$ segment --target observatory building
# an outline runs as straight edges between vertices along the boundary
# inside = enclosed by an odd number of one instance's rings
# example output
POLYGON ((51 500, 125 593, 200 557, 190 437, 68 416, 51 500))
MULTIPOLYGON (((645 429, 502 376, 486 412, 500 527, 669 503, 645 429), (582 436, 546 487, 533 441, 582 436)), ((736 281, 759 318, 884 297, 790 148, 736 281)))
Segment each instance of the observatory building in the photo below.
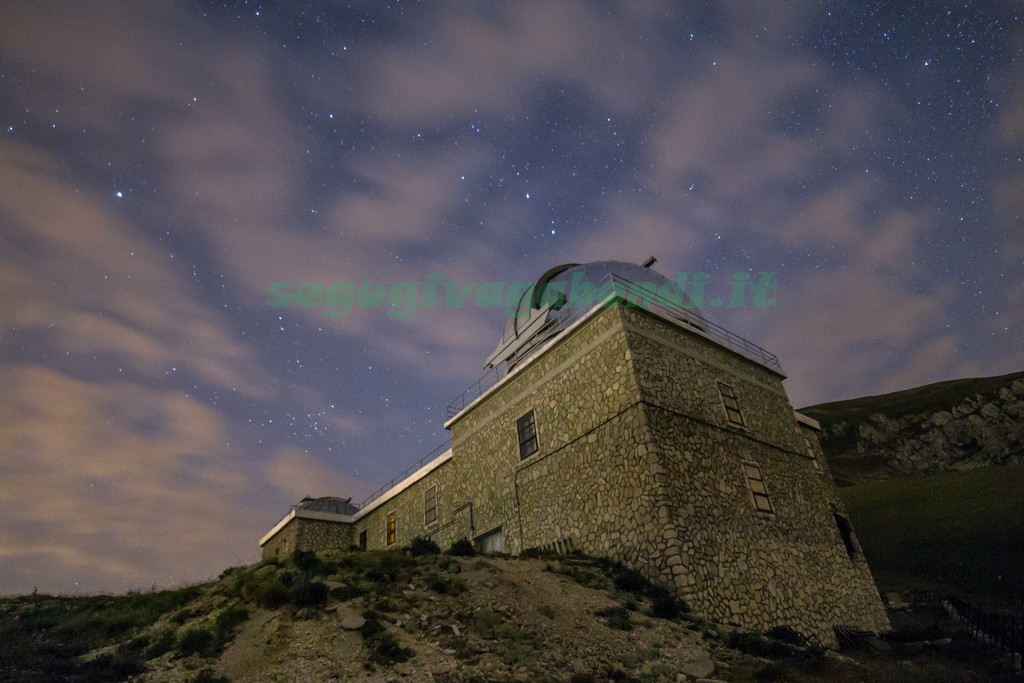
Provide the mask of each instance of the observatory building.
POLYGON ((684 599, 698 615, 758 631, 785 625, 828 646, 835 645, 834 625, 877 632, 890 628, 884 608, 820 449, 815 421, 794 411, 782 385, 785 377, 776 356, 701 317, 675 284, 645 265, 608 261, 558 266, 543 275, 508 316, 500 343, 487 361, 488 375, 448 406, 452 448, 430 456, 356 508, 346 499, 305 499, 259 541, 265 558, 297 550, 401 547, 417 536, 430 537, 443 547, 466 537, 485 550, 517 554, 529 549, 577 550, 623 563, 684 599))

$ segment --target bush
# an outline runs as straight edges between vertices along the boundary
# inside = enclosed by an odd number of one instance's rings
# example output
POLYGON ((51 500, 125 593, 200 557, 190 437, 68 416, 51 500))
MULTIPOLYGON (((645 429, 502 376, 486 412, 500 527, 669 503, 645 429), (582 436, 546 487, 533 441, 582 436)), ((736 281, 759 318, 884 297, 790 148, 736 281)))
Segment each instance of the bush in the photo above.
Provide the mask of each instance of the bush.
POLYGON ((309 575, 317 574, 322 569, 323 564, 315 552, 298 550, 292 554, 291 559, 292 563, 299 571, 309 575))
POLYGON ((88 662, 84 668, 88 673, 91 680, 126 680, 145 672, 145 666, 138 656, 121 652, 105 653, 88 662))
POLYGON ((489 607, 485 607, 475 612, 470 623, 471 627, 482 637, 488 639, 495 639, 499 628, 505 621, 504 617, 498 612, 489 607))
POLYGON ((476 549, 468 539, 464 538, 456 541, 452 544, 448 552, 448 555, 466 557, 473 557, 477 555, 476 549))
POLYGON ((366 610, 363 612, 364 624, 359 628, 359 632, 364 639, 367 640, 385 630, 383 623, 379 619, 379 614, 373 610, 366 610))
POLYGON ((202 669, 192 681, 191 683, 231 683, 229 678, 222 676, 216 676, 211 669, 202 669))
POLYGON ((432 571, 426 578, 426 586, 438 594, 456 596, 465 591, 466 587, 464 581, 460 578, 449 577, 432 571))
POLYGON ((795 654, 796 650, 791 646, 777 641, 765 639, 761 634, 739 632, 730 634, 727 640, 728 647, 750 655, 775 659, 789 657, 795 654))
POLYGON ((417 536, 411 540, 409 549, 413 556, 420 556, 439 553, 440 549, 437 543, 433 539, 417 536))
POLYGON ((144 650, 143 655, 146 660, 153 659, 162 655, 169 651, 174 647, 176 638, 173 630, 169 629, 165 629, 155 633, 149 643, 144 650))
POLYGON ((215 648, 215 639, 213 633, 206 629, 196 628, 191 628, 184 632, 178 642, 178 654, 184 658, 193 654, 198 654, 205 657, 214 654, 215 648))
POLYGON ((615 587, 620 590, 637 594, 643 594, 650 588, 650 582, 642 575, 636 571, 622 567, 615 572, 613 580, 615 587))
POLYGON ((269 609, 275 609, 284 605, 289 601, 289 592, 287 588, 279 582, 275 580, 260 586, 256 592, 256 601, 262 607, 269 609))
POLYGON ((663 588, 657 587, 652 587, 651 591, 652 603, 652 616, 664 619, 676 619, 681 613, 689 611, 687 604, 683 601, 677 598, 669 591, 663 588))
POLYGON ((328 594, 328 588, 325 583, 318 581, 300 581, 292 588, 291 595, 291 601, 294 606, 298 608, 322 608, 327 604, 328 594))
POLYGON ((365 644, 370 652, 370 661, 375 664, 380 664, 385 666, 395 663, 405 662, 413 656, 414 651, 401 645, 396 636, 389 632, 380 632, 365 640, 365 644))
POLYGON ((627 631, 633 629, 628 610, 622 607, 609 607, 595 612, 596 615, 607 619, 607 624, 610 628, 627 631))
POLYGON ((788 626, 777 626, 767 631, 766 635, 774 640, 791 645, 802 647, 807 644, 807 639, 801 634, 788 626))
POLYGON ((220 613, 216 620, 216 627, 219 640, 226 640, 240 624, 244 622, 249 616, 247 608, 236 606, 227 609, 220 613))

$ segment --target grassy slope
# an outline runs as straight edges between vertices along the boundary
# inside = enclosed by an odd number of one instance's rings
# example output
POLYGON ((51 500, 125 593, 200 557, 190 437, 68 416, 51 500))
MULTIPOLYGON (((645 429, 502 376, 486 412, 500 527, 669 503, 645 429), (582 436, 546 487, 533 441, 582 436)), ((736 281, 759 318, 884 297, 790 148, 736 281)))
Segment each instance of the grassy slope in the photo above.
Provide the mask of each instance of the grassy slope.
POLYGON ((1024 603, 1024 465, 1011 465, 964 472, 944 473, 921 479, 900 479, 867 483, 839 490, 849 508, 858 536, 876 578, 883 588, 943 588, 974 596, 982 601, 1020 608, 1024 603))

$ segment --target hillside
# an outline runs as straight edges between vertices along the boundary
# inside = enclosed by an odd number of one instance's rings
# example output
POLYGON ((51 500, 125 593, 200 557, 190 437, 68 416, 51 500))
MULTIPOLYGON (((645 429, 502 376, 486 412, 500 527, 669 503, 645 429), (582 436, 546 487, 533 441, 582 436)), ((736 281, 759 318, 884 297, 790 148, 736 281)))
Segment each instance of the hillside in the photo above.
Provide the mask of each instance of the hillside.
POLYGON ((1021 542, 1024 531, 1024 465, 1007 465, 962 472, 946 472, 923 478, 870 482, 841 490, 876 580, 882 590, 940 589, 971 597, 982 603, 1021 612, 1024 607, 1024 546, 1021 542))
POLYGON ((766 637, 703 621, 634 573, 609 563, 578 556, 519 559, 423 555, 391 551, 318 556, 302 552, 286 559, 226 570, 217 581, 178 590, 120 596, 73 597, 29 596, 0 599, 0 680, 22 683, 50 681, 134 681, 208 683, 218 681, 557 681, 562 683, 716 681, 894 681, 940 680, 967 683, 1011 680, 984 647, 965 639, 904 646, 905 640, 942 636, 933 630, 894 637, 891 651, 847 656, 795 645, 796 635, 784 629, 766 637))
POLYGON ((837 484, 845 486, 864 481, 929 474, 1024 462, 1024 371, 1003 376, 947 381, 893 393, 811 406, 800 410, 822 424, 822 445, 837 484))

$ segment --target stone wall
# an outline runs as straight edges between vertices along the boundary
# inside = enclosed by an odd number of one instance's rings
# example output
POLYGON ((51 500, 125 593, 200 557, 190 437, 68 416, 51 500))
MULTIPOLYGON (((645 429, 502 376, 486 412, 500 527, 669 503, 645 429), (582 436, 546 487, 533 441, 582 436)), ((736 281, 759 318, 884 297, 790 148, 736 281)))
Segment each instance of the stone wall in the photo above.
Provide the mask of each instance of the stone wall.
POLYGON ((879 631, 889 626, 863 557, 849 557, 832 513, 844 514, 811 432, 799 426, 782 386, 782 376, 643 311, 616 306, 601 310, 526 363, 451 422, 453 456, 401 491, 373 503, 338 539, 308 533, 295 539, 305 547, 346 547, 366 531, 368 549, 386 548, 386 522, 392 512, 396 519, 396 546, 407 545, 414 536, 431 536, 444 548, 458 538, 474 538, 500 526, 507 551, 513 553, 536 547, 571 548, 621 561, 685 598, 700 614, 758 630, 786 624, 827 644, 834 644, 833 623, 879 631), (532 409, 535 416, 540 450, 521 460, 515 421, 532 409), (772 513, 757 512, 742 463, 758 463, 773 507, 772 513), (727 381, 735 390, 746 423, 741 429, 728 425, 716 382, 727 381), (428 525, 424 518, 424 493, 436 486, 437 520, 428 525))
POLYGON ((300 526, 300 520, 293 518, 269 540, 262 546, 262 559, 266 560, 272 557, 285 556, 296 550, 301 549, 297 543, 300 526))
POLYGON ((346 549, 353 544, 353 525, 325 520, 311 519, 295 516, 262 547, 262 559, 287 555, 297 550, 321 550, 342 548, 346 549))
POLYGON ((652 446, 664 471, 674 535, 667 544, 661 575, 699 612, 717 620, 763 630, 783 624, 833 645, 833 624, 843 624, 874 631, 890 627, 863 555, 849 555, 833 514, 846 515, 823 461, 815 434, 797 422, 777 374, 695 335, 680 335, 671 324, 636 311, 625 310, 626 327, 653 436, 652 446), (754 503, 744 464, 758 466, 773 511, 759 512, 754 503), (717 382, 729 383, 737 396, 745 425, 738 427, 728 422, 717 382))

